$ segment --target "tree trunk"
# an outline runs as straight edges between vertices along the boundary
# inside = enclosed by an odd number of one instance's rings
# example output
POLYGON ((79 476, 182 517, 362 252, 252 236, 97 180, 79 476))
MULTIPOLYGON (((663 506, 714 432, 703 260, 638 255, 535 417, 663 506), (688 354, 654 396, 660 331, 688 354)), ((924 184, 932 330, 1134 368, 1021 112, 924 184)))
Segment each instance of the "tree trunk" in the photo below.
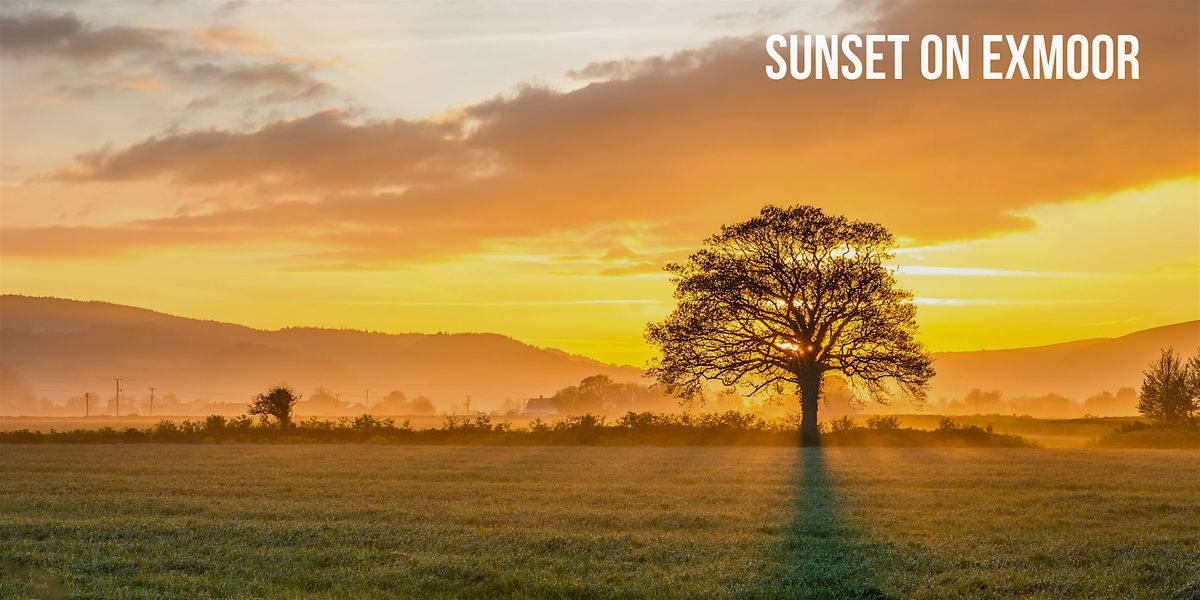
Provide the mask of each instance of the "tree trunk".
POLYGON ((821 371, 813 372, 802 372, 797 374, 800 380, 800 389, 802 416, 800 430, 802 446, 820 446, 820 436, 818 424, 818 408, 821 386, 821 371))

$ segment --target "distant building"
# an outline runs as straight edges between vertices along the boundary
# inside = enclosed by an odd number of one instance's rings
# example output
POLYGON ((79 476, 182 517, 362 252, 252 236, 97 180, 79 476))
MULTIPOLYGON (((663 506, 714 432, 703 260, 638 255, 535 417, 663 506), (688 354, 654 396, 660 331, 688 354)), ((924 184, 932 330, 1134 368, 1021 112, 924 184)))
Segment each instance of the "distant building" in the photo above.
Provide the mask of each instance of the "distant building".
POLYGON ((525 404, 524 414, 530 416, 551 416, 559 414, 559 410, 554 402, 553 398, 547 398, 540 396, 537 398, 529 398, 525 404))

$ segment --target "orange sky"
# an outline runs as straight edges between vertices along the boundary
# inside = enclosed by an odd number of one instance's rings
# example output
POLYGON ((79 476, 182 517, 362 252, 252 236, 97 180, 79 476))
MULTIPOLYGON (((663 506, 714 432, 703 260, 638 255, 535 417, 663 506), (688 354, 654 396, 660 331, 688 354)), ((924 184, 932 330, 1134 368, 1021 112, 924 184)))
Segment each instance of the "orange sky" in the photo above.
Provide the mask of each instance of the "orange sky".
POLYGON ((1200 6, 1195 2, 1046 4, 905 2, 881 5, 858 1, 844 4, 580 3, 567 8, 520 4, 402 4, 150 5, 139 3, 4 8, 0 47, 0 286, 4 292, 105 300, 263 327, 303 324, 394 331, 491 331, 612 361, 639 363, 649 355, 640 332, 672 307, 662 263, 683 255, 722 223, 749 217, 765 203, 807 203, 887 225, 905 242, 895 264, 919 300, 922 337, 934 350, 1009 347, 1115 334, 1200 317, 1200 6), (768 81, 762 73, 764 32, 803 30, 902 33, 1133 33, 1142 39, 1140 81, 768 81))

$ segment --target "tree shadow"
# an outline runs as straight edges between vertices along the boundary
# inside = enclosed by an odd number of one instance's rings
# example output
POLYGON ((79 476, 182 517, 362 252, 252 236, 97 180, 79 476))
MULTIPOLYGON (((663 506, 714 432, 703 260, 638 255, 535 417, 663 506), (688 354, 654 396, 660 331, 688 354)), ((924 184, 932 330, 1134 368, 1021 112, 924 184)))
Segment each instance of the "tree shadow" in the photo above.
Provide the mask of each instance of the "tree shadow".
POLYGON ((885 544, 874 542, 847 522, 842 515, 842 500, 826 465, 826 451, 818 446, 798 449, 795 497, 792 504, 790 522, 782 533, 783 542, 773 557, 774 568, 762 574, 752 596, 769 598, 882 600, 893 597, 882 588, 882 576, 889 571, 890 554, 885 544))

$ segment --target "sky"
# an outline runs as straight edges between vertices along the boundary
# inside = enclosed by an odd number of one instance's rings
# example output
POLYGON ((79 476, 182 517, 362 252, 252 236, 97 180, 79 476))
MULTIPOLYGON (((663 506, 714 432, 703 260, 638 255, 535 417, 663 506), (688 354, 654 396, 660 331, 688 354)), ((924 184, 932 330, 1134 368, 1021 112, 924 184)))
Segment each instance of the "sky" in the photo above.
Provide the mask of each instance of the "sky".
POLYGON ((723 224, 750 218, 765 204, 807 204, 888 226, 902 242, 894 262, 901 282, 917 296, 922 339, 933 351, 1015 347, 1108 336, 1200 318, 1200 4, 1193 2, 1082 2, 1024 3, 849 0, 841 3, 663 2, 17 2, 0 3, 0 292, 114 302, 264 328, 304 325, 396 332, 495 332, 617 363, 642 364, 653 352, 641 339, 645 325, 672 310, 671 285, 661 266, 684 257, 723 224), (912 33, 1133 33, 1141 40, 1141 79, 1134 81, 770 81, 764 76, 766 34, 795 31, 912 33))

